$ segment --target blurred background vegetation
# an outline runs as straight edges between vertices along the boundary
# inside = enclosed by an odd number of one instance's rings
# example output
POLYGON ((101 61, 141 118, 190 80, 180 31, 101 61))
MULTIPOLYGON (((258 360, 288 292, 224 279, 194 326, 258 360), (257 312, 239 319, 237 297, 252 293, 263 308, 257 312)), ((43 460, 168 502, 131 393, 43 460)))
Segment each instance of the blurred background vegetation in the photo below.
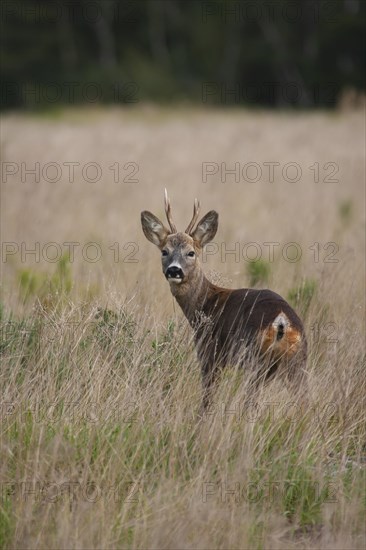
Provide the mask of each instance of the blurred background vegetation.
POLYGON ((99 103, 133 104, 140 101, 169 102, 186 101, 212 105, 239 105, 269 107, 327 108, 336 105, 345 89, 357 94, 365 90, 365 2, 361 0, 308 0, 304 3, 285 0, 209 0, 102 0, 38 0, 16 1, 3 0, 1 4, 1 66, 2 78, 1 97, 3 109, 36 109, 68 104, 99 103))

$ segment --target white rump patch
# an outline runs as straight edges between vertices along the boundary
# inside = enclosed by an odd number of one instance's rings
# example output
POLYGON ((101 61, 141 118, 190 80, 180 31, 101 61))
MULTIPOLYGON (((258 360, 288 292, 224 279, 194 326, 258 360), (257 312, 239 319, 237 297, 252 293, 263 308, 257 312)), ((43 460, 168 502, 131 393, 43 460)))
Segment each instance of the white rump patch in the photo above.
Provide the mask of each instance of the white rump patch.
POLYGON ((282 312, 275 318, 275 319, 272 324, 272 326, 276 329, 278 329, 281 325, 283 329, 285 332, 286 330, 290 325, 290 323, 286 315, 282 312))

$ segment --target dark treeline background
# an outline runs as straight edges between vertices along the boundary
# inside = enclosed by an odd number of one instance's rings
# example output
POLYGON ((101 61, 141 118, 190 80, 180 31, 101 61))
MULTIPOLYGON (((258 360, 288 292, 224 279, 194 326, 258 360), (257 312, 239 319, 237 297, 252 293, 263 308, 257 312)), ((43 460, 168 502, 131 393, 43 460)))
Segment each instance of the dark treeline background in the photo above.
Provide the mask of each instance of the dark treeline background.
POLYGON ((254 105, 276 107, 333 107, 344 89, 365 90, 365 2, 361 0, 310 0, 304 1, 274 0, 208 0, 106 0, 102 1, 80 0, 1 0, 1 67, 2 77, 1 96, 3 108, 42 108, 60 104, 105 103, 133 104, 139 101, 189 101, 212 105, 254 105))

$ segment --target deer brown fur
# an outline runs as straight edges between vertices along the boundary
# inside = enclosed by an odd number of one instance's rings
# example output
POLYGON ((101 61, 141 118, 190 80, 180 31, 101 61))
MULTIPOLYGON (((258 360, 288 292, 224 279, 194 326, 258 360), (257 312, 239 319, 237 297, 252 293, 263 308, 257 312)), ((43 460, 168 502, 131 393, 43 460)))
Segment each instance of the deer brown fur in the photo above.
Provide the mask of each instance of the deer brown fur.
POLYGON ((227 289, 212 284, 204 274, 199 258, 202 247, 214 238, 218 225, 218 214, 214 211, 208 212, 195 226, 199 212, 199 203, 195 199, 193 217, 185 232, 178 232, 172 220, 170 203, 165 192, 165 208, 170 230, 157 217, 147 211, 140 213, 144 235, 161 250, 163 272, 170 284, 171 291, 193 329, 198 357, 201 364, 202 377, 204 392, 204 407, 209 401, 211 389, 218 372, 228 364, 245 366, 255 357, 257 379, 261 376, 267 377, 280 370, 287 380, 299 383, 305 371, 307 347, 303 324, 295 312, 281 296, 270 290, 264 289, 227 289))

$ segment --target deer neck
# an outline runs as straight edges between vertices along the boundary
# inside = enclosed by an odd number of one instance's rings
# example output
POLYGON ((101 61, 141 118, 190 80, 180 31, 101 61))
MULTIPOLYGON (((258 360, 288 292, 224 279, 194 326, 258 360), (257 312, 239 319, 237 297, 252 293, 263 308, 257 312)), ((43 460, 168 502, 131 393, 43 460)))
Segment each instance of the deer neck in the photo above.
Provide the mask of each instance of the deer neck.
POLYGON ((201 312, 202 312, 207 299, 213 295, 218 287, 214 285, 208 280, 200 266, 197 266, 197 268, 193 275, 189 280, 178 285, 174 283, 170 284, 171 291, 178 303, 187 319, 192 326, 196 324, 201 312))

